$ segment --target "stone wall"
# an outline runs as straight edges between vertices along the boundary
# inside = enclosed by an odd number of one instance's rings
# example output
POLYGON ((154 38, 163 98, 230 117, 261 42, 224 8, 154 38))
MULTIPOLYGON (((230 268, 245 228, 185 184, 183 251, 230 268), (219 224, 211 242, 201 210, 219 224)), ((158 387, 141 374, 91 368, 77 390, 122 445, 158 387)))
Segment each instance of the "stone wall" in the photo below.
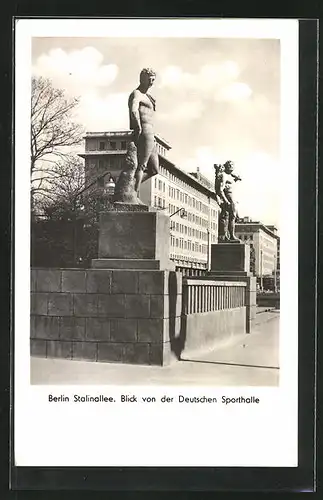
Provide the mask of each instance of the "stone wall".
POLYGON ((247 283, 239 281, 219 280, 208 278, 182 278, 181 273, 172 271, 123 269, 33 269, 31 273, 31 354, 35 356, 104 362, 115 362, 154 365, 166 365, 192 350, 216 347, 219 341, 228 340, 234 335, 248 331, 249 292, 247 283))
POLYGON ((184 353, 187 354, 191 351, 203 350, 209 348, 213 348, 223 341, 231 341, 235 335, 246 333, 246 306, 232 309, 227 309, 187 315, 184 321, 186 321, 186 336, 184 353))
POLYGON ((182 292, 181 274, 170 271, 150 271, 91 269, 84 270, 72 269, 33 269, 31 273, 31 354, 36 356, 95 361, 103 361, 160 365, 170 362, 172 357, 172 348, 171 343, 181 326, 182 292))

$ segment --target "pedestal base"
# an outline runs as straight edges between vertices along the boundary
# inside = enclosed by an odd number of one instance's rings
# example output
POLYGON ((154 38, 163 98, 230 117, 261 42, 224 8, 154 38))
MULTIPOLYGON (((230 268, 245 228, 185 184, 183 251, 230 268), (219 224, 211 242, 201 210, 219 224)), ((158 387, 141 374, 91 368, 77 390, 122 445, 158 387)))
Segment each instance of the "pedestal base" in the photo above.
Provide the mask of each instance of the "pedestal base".
POLYGON ((138 210, 134 211, 109 211, 101 214, 100 218, 100 222, 98 259, 94 259, 93 264, 94 267, 104 267, 130 269, 151 269, 174 270, 174 265, 169 258, 169 217, 164 213, 160 211, 153 211, 143 210, 144 206, 139 206, 138 210), (107 259, 111 262, 103 263, 102 259, 107 259))
POLYGON ((242 243, 219 243, 211 245, 211 270, 225 274, 239 275, 241 273, 248 275, 250 271, 250 246, 242 243))

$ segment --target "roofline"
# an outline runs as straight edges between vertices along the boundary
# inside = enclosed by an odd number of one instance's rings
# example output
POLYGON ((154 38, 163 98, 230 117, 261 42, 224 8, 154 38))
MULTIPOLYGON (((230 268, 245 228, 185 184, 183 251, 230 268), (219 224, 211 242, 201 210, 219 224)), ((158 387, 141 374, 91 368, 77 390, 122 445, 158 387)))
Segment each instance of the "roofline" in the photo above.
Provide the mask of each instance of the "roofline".
POLYGON ((237 230, 239 225, 240 226, 242 227, 245 226, 255 226, 257 227, 276 239, 280 239, 280 236, 276 234, 271 230, 263 223, 259 221, 253 221, 251 222, 236 222, 235 226, 237 230))
POLYGON ((178 167, 168 159, 162 156, 161 155, 162 161, 166 163, 173 169, 187 180, 189 180, 197 189, 201 191, 201 190, 208 196, 209 196, 216 201, 217 201, 215 192, 209 189, 198 181, 195 177, 184 171, 178 167))
MULTIPOLYGON (((91 138, 109 137, 118 136, 118 135, 127 137, 131 136, 132 132, 130 129, 125 129, 123 130, 115 130, 96 132, 86 132, 86 133, 83 137, 83 139, 91 138)), ((158 134, 156 132, 155 137, 158 141, 160 143, 164 146, 169 150, 172 149, 172 148, 168 142, 162 137, 158 134)))

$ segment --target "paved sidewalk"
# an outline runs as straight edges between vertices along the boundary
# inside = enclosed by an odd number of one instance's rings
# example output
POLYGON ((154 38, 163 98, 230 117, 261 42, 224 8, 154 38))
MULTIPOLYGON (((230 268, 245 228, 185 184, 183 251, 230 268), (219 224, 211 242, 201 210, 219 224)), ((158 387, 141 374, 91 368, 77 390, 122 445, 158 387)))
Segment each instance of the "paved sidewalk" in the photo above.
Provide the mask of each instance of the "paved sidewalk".
POLYGON ((251 386, 277 386, 279 382, 279 312, 272 311, 260 314, 256 319, 252 333, 247 335, 242 335, 229 345, 223 345, 215 350, 196 355, 184 356, 184 359, 169 366, 162 367, 90 362, 82 361, 37 358, 31 357, 31 384, 98 385, 174 385, 251 386))

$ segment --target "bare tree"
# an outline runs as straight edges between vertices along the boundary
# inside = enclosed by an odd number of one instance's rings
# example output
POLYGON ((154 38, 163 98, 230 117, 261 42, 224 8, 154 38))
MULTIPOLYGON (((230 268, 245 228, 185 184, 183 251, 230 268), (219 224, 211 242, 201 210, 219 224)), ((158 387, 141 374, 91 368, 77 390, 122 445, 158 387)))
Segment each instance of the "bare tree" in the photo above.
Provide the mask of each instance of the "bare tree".
POLYGON ((53 219, 69 218, 73 219, 82 216, 92 216, 95 214, 99 197, 102 196, 102 190, 95 180, 86 182, 83 162, 76 156, 71 156, 60 161, 51 167, 51 176, 47 178, 45 189, 40 191, 36 191, 34 195, 34 200, 39 212, 48 218, 53 219))
POLYGON ((54 88, 51 81, 42 77, 32 77, 31 106, 31 170, 32 198, 37 193, 41 193, 49 195, 48 184, 52 184, 60 174, 61 167, 56 168, 58 162, 63 160, 71 155, 71 149, 81 143, 84 131, 82 126, 74 122, 73 113, 79 102, 79 98, 67 98, 64 90, 54 88))

